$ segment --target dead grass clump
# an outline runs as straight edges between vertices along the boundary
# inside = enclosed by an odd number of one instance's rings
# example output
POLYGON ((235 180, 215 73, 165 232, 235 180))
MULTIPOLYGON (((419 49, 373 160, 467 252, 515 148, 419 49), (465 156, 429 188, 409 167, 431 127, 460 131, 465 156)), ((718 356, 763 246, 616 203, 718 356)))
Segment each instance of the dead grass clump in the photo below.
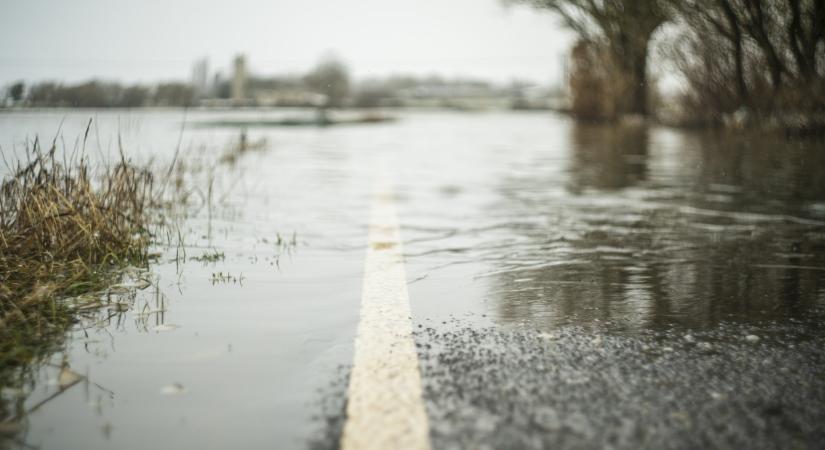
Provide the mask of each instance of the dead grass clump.
POLYGON ((57 158, 55 144, 45 153, 37 142, 26 153, 26 161, 18 164, 0 186, 0 366, 26 362, 49 336, 63 331, 73 322, 69 307, 62 299, 102 289, 116 276, 116 268, 128 265, 145 265, 148 258, 149 233, 147 228, 153 189, 153 176, 149 171, 131 164, 121 152, 120 159, 116 164, 94 170, 84 156, 69 162, 57 158))

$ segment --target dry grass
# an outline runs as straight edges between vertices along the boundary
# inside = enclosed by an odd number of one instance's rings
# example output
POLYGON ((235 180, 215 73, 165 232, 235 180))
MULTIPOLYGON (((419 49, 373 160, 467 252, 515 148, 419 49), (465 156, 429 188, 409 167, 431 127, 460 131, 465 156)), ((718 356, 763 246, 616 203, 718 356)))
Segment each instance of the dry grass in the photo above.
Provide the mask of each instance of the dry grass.
POLYGON ((0 367, 9 367, 28 362, 46 345, 70 326, 74 317, 66 298, 100 290, 115 279, 118 269, 130 265, 145 265, 148 261, 148 248, 150 237, 148 230, 149 210, 153 203, 153 174, 130 163, 121 152, 119 161, 115 164, 95 170, 84 156, 67 161, 58 159, 55 143, 45 152, 36 140, 27 151, 25 161, 18 164, 0 186, 0 367))

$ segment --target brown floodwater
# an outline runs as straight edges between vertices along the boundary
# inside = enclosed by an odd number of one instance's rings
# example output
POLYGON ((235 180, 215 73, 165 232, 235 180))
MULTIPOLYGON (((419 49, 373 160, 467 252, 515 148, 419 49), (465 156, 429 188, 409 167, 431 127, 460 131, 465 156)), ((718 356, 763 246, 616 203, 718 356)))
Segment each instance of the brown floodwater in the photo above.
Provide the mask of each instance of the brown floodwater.
POLYGON ((339 366, 350 364, 359 304, 371 187, 376 176, 385 172, 394 183, 406 256, 411 305, 417 322, 463 320, 479 325, 528 326, 548 331, 570 323, 627 333, 666 328, 707 328, 723 322, 811 321, 818 327, 825 301, 825 155, 822 144, 761 137, 724 136, 648 126, 577 125, 566 117, 547 113, 396 111, 398 122, 318 128, 249 127, 245 133, 257 148, 221 164, 226 152, 240 140, 240 129, 194 126, 204 121, 275 121, 302 111, 144 111, 42 111, 0 115, 0 142, 7 158, 37 134, 51 138, 62 122, 62 138, 71 149, 91 116, 96 120, 86 153, 102 162, 117 154, 118 132, 129 155, 138 160, 169 161, 180 141, 181 156, 191 169, 192 205, 181 225, 184 248, 157 246, 164 255, 149 275, 154 286, 127 299, 129 307, 91 323, 79 323, 50 364, 34 367, 25 385, 3 387, 2 400, 27 412, 15 443, 50 449, 135 448, 303 448, 324 426, 314 419, 320 391, 340 378, 339 366), (64 361, 85 380, 63 391, 60 386, 59 367, 64 361), (223 253, 210 263, 192 257, 223 253))

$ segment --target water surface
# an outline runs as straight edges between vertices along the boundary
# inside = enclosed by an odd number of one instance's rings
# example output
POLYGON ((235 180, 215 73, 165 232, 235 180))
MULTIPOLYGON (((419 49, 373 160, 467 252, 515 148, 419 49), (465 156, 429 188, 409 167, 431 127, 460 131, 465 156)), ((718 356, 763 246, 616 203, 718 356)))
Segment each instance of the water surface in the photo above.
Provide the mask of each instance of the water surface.
POLYGON ((341 377, 337 368, 350 362, 358 311, 371 186, 376 176, 385 170, 395 185, 406 255, 411 302, 416 321, 446 322, 457 318, 482 326, 528 326, 548 331, 571 324, 629 333, 665 328, 702 329, 726 322, 746 324, 818 320, 825 301, 825 154, 817 144, 761 138, 727 137, 653 127, 577 125, 565 117, 544 113, 396 111, 398 122, 318 128, 249 127, 246 140, 262 146, 221 164, 224 154, 240 141, 240 129, 194 126, 200 121, 280 118, 295 111, 42 111, 0 115, 0 144, 6 154, 17 154, 37 134, 51 140, 62 123, 59 142, 78 147, 90 117, 94 121, 85 152, 97 161, 109 161, 121 145, 136 160, 170 161, 177 150, 192 172, 192 201, 181 229, 187 261, 179 259, 181 249, 158 247, 165 254, 152 271, 156 287, 137 293, 131 309, 74 330, 50 366, 37 367, 30 385, 3 391, 3 399, 29 409, 57 394, 28 416, 19 441, 44 448, 301 448, 320 431, 314 420, 320 390, 341 377), (61 393, 55 381, 64 361, 89 380, 61 393), (219 251, 226 257, 211 263, 192 258, 219 251))

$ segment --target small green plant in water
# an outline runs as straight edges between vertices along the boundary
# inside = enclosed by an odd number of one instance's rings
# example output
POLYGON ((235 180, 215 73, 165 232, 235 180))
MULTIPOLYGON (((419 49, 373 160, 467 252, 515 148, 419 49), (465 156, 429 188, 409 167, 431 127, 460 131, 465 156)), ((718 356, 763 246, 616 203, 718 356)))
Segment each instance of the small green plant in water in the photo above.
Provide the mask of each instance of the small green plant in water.
POLYGON ((214 263, 225 260, 225 253, 214 249, 213 250, 206 252, 199 256, 192 257, 191 259, 195 261, 206 263, 214 263))
POLYGON ((242 273, 236 277, 230 273, 216 272, 212 274, 211 280, 212 285, 221 284, 237 284, 242 286, 245 279, 242 273))

